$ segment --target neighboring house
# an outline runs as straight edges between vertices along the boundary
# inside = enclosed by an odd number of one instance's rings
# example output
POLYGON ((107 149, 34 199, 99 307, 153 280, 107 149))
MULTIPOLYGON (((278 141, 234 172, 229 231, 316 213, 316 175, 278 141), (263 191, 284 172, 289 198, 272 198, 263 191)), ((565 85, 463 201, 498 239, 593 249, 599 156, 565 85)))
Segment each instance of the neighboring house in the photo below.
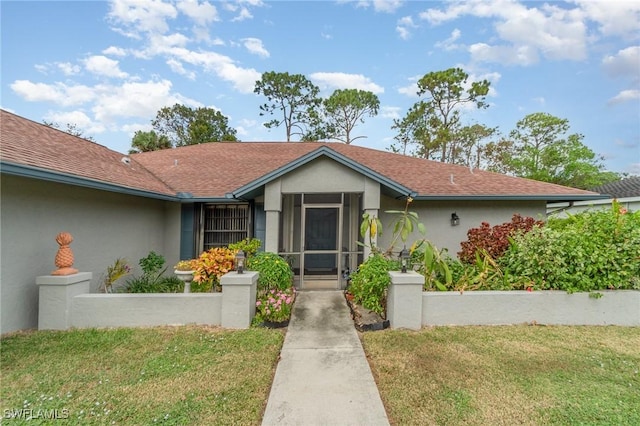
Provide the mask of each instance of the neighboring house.
POLYGON ((615 199, 621 207, 631 211, 636 211, 640 210, 640 176, 633 176, 614 182, 609 183, 592 189, 592 191, 599 193, 604 197, 602 199, 579 201, 573 201, 549 203, 547 207, 547 212, 548 216, 565 217, 569 214, 575 214, 586 210, 603 209, 609 209, 615 199))
POLYGON ((202 251, 250 237, 262 239, 264 250, 280 253, 291 261, 296 275, 296 285, 302 289, 344 287, 343 271, 355 269, 368 253, 358 229, 364 212, 380 217, 385 227, 376 244, 385 250, 392 240, 390 225, 394 217, 384 211, 404 209, 407 197, 414 198, 410 209, 417 212, 427 229, 426 237, 455 256, 469 228, 479 226, 484 220, 494 224, 509 221, 514 213, 544 218, 547 201, 571 202, 601 198, 596 193, 339 143, 211 143, 127 156, 91 142, 1 110, 0 146, 2 179, 1 228, 1 333, 37 326, 37 276, 49 274, 54 268, 55 236, 64 230, 74 235, 75 268, 93 273, 92 290, 97 291, 107 267, 122 256, 133 265, 152 250, 164 255, 170 268, 179 259, 197 257, 202 251), (452 225, 451 215, 459 216, 459 226, 452 225))

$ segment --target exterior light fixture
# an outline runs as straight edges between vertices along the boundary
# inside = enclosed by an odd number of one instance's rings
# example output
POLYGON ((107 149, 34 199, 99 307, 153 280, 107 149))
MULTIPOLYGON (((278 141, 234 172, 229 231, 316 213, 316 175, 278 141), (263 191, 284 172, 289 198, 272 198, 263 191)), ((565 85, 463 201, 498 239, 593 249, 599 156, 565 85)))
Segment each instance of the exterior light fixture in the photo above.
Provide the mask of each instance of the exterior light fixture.
POLYGON ((451 226, 456 226, 460 224, 460 219, 456 212, 453 212, 451 215, 451 226))
POLYGON ((235 257, 236 265, 236 270, 238 274, 243 274, 244 268, 245 259, 245 255, 244 251, 240 250, 239 250, 235 257))
POLYGON ((409 252, 406 248, 406 246, 405 246, 400 253, 401 270, 402 274, 407 272, 407 266, 409 262, 410 257, 410 253, 409 252))

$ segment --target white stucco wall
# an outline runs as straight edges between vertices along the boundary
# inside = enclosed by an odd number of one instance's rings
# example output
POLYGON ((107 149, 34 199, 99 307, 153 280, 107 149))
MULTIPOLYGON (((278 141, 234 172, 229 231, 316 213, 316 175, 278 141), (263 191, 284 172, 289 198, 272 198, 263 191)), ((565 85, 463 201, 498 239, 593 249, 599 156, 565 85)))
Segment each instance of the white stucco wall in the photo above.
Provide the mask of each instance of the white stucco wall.
POLYGON ((0 207, 1 216, 0 291, 0 333, 37 327, 38 291, 35 281, 37 276, 50 274, 55 269, 54 260, 58 247, 55 238, 58 233, 65 231, 73 234, 74 240, 71 246, 75 256, 74 267, 83 272, 93 272, 91 291, 97 291, 107 267, 119 257, 125 257, 134 268, 133 273, 140 273, 138 261, 152 250, 166 257, 168 266, 173 266, 179 258, 180 236, 180 204, 155 200, 7 175, 2 175, 1 187, 2 201, 0 207))
MULTIPOLYGON (((414 201, 411 205, 410 210, 418 213, 420 220, 426 227, 426 237, 440 249, 446 248, 451 256, 455 257, 460 249, 460 243, 467 240, 467 231, 471 228, 479 227, 484 220, 492 226, 510 221, 514 213, 518 213, 523 216, 530 216, 544 221, 546 215, 546 201, 414 201), (460 218, 460 224, 456 226, 451 226, 450 218, 454 211, 460 218)), ((383 234, 378 241, 378 246, 383 249, 387 249, 391 243, 393 226, 397 217, 384 212, 390 210, 403 210, 405 206, 405 201, 383 196, 381 201, 380 218, 384 226, 383 234)), ((408 246, 418 239, 425 238, 415 231, 406 242, 408 246)), ((396 247, 397 251, 403 247, 400 239, 396 247)))

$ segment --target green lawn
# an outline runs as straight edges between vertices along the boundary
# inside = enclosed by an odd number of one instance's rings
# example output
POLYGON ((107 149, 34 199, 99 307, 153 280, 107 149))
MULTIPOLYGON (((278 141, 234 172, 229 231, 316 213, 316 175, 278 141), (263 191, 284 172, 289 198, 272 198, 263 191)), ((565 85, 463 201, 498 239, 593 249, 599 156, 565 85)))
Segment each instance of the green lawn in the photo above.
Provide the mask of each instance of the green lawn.
POLYGON ((78 330, 66 332, 35 332, 15 334, 2 339, 0 363, 2 377, 0 406, 4 424, 52 424, 45 416, 68 417, 62 424, 84 424, 247 425, 260 424, 284 336, 281 331, 257 328, 233 331, 202 327, 162 327, 158 328, 102 330, 78 330), (20 418, 9 419, 12 413, 20 418), (28 421, 23 417, 38 417, 28 421))
POLYGON ((396 425, 533 425, 550 424, 573 425, 640 425, 640 327, 574 327, 506 326, 502 327, 441 327, 424 329, 420 332, 388 331, 363 334, 363 343, 391 422, 396 425))

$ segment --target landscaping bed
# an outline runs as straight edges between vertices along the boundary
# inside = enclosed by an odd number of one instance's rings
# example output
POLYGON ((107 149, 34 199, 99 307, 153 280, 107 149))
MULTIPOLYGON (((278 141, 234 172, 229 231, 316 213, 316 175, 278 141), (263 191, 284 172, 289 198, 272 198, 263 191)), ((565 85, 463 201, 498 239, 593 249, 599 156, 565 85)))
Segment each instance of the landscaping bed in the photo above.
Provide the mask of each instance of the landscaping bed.
POLYGON ((353 296, 347 291, 345 291, 344 295, 350 310, 352 319, 353 319, 355 328, 359 331, 363 332, 368 331, 374 331, 386 329, 390 327, 390 321, 385 319, 379 314, 362 306, 361 304, 355 303, 353 296))

